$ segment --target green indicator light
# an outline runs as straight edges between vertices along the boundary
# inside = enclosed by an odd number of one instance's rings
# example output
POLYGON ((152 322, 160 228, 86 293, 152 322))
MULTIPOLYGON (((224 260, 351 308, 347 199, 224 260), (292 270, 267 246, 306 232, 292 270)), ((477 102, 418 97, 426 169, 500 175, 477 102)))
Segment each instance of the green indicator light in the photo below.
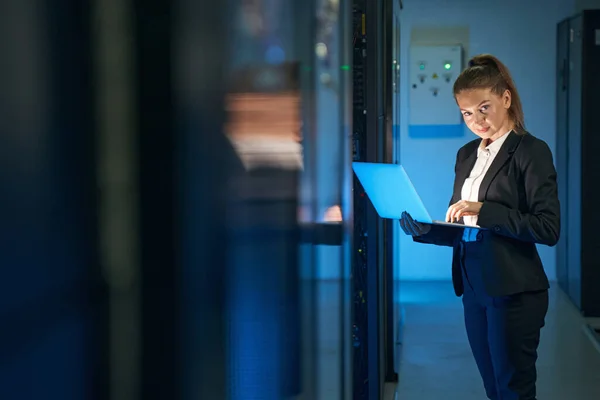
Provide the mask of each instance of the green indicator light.
POLYGON ((452 66, 451 65, 450 63, 446 63, 445 62, 444 67, 446 70, 450 70, 452 66))
POLYGON ((339 68, 341 68, 341 70, 349 71, 350 70, 350 66, 348 65, 343 65, 339 68))
POLYGON ((421 63, 419 67, 421 69, 419 70, 424 70, 425 68, 425 64, 423 63, 421 63))

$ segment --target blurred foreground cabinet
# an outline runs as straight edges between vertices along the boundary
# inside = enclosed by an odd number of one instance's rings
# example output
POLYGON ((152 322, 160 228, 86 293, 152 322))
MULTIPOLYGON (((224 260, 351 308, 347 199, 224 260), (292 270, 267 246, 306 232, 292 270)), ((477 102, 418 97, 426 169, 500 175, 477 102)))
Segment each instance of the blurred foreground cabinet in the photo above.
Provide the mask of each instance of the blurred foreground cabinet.
POLYGON ((557 251, 557 272, 559 284, 586 317, 600 317, 600 261, 596 250, 600 217, 596 206, 600 201, 600 169, 597 165, 597 155, 600 150, 600 122, 595 114, 600 101, 597 95, 600 87, 600 10, 587 10, 559 23, 557 31, 557 130, 556 157, 562 218, 561 237, 557 251))

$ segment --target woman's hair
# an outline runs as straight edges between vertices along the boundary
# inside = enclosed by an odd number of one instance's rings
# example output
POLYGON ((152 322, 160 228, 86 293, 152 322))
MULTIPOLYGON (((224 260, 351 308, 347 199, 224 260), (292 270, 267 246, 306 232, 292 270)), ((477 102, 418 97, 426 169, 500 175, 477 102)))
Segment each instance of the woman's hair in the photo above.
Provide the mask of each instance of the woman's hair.
POLYGON ((508 69, 502 62, 495 57, 489 54, 482 54, 474 57, 469 61, 468 66, 458 77, 455 82, 453 88, 454 97, 463 91, 473 89, 489 89, 498 96, 502 96, 507 89, 511 94, 511 105, 508 111, 511 118, 515 126, 515 131, 522 134, 525 130, 524 115, 519 95, 516 87, 508 69))

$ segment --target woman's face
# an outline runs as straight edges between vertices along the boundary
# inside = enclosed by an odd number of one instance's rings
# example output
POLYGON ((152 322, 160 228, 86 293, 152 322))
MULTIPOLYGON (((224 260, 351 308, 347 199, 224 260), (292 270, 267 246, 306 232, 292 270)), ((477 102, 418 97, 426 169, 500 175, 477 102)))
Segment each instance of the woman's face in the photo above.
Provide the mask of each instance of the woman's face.
POLYGON ((456 100, 463 116, 465 122, 471 131, 483 139, 489 139, 492 141, 503 135, 513 128, 513 124, 510 118, 508 111, 511 105, 511 94, 507 89, 502 96, 498 96, 489 89, 472 89, 463 91, 456 95, 456 100))

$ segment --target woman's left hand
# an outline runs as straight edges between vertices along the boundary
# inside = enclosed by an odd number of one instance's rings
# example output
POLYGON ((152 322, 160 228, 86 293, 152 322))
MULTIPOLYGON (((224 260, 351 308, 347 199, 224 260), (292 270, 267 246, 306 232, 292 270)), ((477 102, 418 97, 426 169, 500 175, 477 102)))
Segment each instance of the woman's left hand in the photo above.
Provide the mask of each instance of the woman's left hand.
POLYGON ((479 202, 473 202, 462 200, 450 206, 447 212, 446 217, 446 222, 456 222, 460 220, 463 216, 474 216, 478 215, 482 207, 483 203, 479 202))

